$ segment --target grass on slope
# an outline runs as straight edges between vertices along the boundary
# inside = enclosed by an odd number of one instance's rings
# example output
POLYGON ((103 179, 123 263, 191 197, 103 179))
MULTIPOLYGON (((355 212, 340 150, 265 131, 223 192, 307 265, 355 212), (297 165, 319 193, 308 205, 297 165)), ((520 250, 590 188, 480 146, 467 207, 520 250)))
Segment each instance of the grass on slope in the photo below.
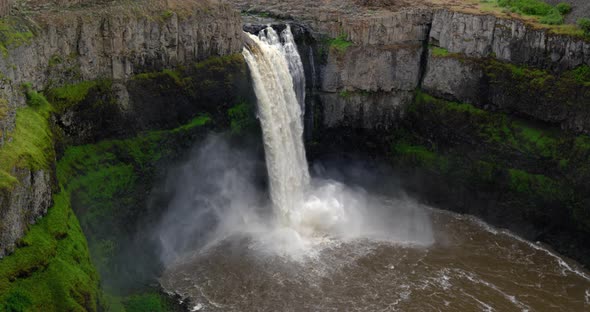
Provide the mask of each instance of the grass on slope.
POLYGON ((7 143, 0 149, 0 190, 5 189, 9 189, 18 181, 12 171, 14 167, 36 170, 47 168, 54 157, 52 135, 48 119, 52 110, 51 106, 43 96, 27 87, 27 100, 28 106, 17 109, 15 129, 7 135, 9 139, 7 143))
POLYGON ((77 219, 70 206, 69 195, 63 191, 54 197, 54 206, 49 210, 48 214, 30 229, 26 236, 22 239, 14 253, 0 260, 0 311, 44 311, 48 312, 75 311, 96 311, 99 282, 98 274, 91 262, 86 241, 77 219))

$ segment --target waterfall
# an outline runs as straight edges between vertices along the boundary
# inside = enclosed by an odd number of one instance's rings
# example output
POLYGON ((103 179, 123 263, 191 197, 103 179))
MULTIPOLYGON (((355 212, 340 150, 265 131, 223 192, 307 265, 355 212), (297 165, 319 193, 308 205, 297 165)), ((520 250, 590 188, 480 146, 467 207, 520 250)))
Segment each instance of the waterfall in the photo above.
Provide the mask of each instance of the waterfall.
POLYGON ((305 74, 301 58, 298 51, 294 38, 289 25, 287 25, 285 30, 281 33, 281 37, 284 41, 284 45, 283 45, 290 72, 293 79, 294 87, 298 102, 303 112, 305 111, 305 74))
POLYGON ((313 48, 309 45, 308 55, 311 72, 311 84, 310 88, 311 94, 310 100, 306 104, 307 109, 305 111, 308 113, 305 117, 305 138, 307 142, 311 141, 313 138, 314 120, 315 98, 314 94, 317 83, 317 76, 315 65, 314 53, 313 48))
POLYGON ((289 26, 281 33, 281 37, 270 27, 260 32, 259 37, 246 33, 247 39, 243 54, 250 69, 254 84, 254 88, 258 101, 258 115, 262 128, 266 162, 269 179, 271 199, 276 213, 282 223, 286 225, 291 224, 291 216, 304 201, 304 194, 310 182, 308 168, 303 141, 303 106, 305 94, 305 77, 301 60, 291 32, 289 26))

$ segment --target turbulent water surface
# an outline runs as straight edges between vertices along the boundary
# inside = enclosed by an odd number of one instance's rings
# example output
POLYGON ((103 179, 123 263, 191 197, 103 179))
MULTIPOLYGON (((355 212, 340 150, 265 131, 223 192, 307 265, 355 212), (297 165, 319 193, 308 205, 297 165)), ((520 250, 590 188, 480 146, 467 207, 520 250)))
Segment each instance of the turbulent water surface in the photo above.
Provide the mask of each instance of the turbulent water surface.
POLYGON ((160 232, 167 269, 160 282, 166 289, 190 299, 196 310, 217 311, 499 311, 590 311, 590 279, 584 271, 540 246, 525 241, 507 232, 499 232, 476 220, 424 207, 400 192, 387 198, 376 197, 363 189, 309 174, 303 142, 302 105, 305 87, 303 68, 289 26, 279 35, 270 26, 257 36, 249 35, 243 54, 250 68, 258 101, 258 114, 262 129, 271 203, 262 200, 250 179, 253 166, 247 153, 235 150, 218 137, 205 142, 184 176, 176 177, 180 184, 160 232))
MULTIPOLYGON (((346 242, 325 242, 320 252, 304 260, 293 260, 288 257, 265 255, 250 244, 247 237, 234 237, 182 260, 168 270, 162 281, 165 288, 189 298, 193 304, 204 311, 588 311, 590 307, 590 279, 583 271, 541 247, 519 239, 508 233, 496 231, 473 219, 430 210, 436 242, 428 247, 417 247, 409 245, 361 240, 346 242)), ((388 201, 392 209, 401 203, 396 201, 388 201)))

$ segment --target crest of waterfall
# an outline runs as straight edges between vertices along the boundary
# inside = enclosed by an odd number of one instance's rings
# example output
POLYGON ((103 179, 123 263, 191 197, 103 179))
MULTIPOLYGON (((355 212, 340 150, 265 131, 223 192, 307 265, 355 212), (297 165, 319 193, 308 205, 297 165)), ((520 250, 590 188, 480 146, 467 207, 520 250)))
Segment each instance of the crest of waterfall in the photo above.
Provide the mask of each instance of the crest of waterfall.
POLYGON ((289 26, 282 33, 282 41, 272 28, 268 27, 257 36, 246 33, 247 39, 243 54, 250 69, 258 102, 258 115, 262 128, 266 162, 269 179, 271 199, 280 221, 287 225, 291 223, 290 217, 296 209, 304 200, 304 194, 310 182, 308 168, 303 141, 303 113, 302 106, 305 88, 305 78, 300 57, 289 26))

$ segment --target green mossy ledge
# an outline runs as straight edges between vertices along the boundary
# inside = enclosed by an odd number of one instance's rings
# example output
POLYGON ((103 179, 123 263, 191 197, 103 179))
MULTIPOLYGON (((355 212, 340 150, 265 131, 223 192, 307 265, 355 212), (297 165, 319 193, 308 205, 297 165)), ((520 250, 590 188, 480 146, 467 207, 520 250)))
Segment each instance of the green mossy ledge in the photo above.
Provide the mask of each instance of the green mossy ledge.
MULTIPOLYGON (((90 259, 86 239, 71 208, 68 194, 63 190, 53 197, 54 204, 45 217, 31 227, 26 235, 17 244, 18 248, 10 255, 0 260, 0 311, 96 311, 97 305, 99 282, 98 275, 90 259)), ((50 126, 49 118, 53 108, 42 95, 25 86, 28 106, 17 111, 17 123, 10 142, 0 149, 0 158, 7 161, 2 163, 2 185, 5 191, 9 191, 12 185, 19 182, 16 178, 10 175, 11 167, 24 168, 35 170, 48 169, 54 160, 53 135, 50 126)))
MULTIPOLYGON (((64 181, 64 187, 71 196, 72 206, 78 217, 88 241, 91 258, 101 276, 104 295, 102 305, 109 310, 119 311, 141 311, 139 307, 149 307, 148 311, 167 311, 171 309, 165 299, 152 288, 137 286, 150 283, 146 276, 133 272, 120 261, 133 247, 134 232, 145 216, 150 214, 146 209, 146 196, 154 185, 159 167, 164 167, 162 163, 176 158, 194 142, 204 135, 212 126, 209 116, 198 116, 188 123, 170 130, 150 131, 131 138, 116 140, 108 140, 86 145, 68 147, 57 166, 58 181, 64 181), (133 293, 131 297, 126 294, 133 293)), ((145 259, 157 258, 156 254, 143 255, 145 259)), ((141 272, 144 268, 138 262, 134 268, 141 272)), ((142 250, 134 250, 136 255, 142 254, 142 250)), ((150 264, 156 266, 157 262, 150 264)))
POLYGON ((590 65, 581 65, 573 69, 564 71, 559 68, 543 69, 527 66, 516 65, 498 60, 493 57, 481 59, 468 57, 462 54, 452 53, 440 47, 430 46, 430 56, 424 84, 422 88, 429 93, 448 100, 457 100, 471 103, 479 107, 484 107, 488 110, 499 110, 509 114, 515 114, 558 125, 562 128, 573 132, 590 134, 590 65), (454 85, 451 89, 445 89, 444 84, 434 81, 442 78, 464 82, 470 86, 468 88, 463 83, 454 85), (470 73, 466 78, 465 72, 470 73))
POLYGON ((508 227, 532 239, 549 242, 558 250, 574 257, 588 265, 588 250, 574 247, 587 246, 590 232, 590 172, 590 137, 568 133, 550 125, 534 123, 517 117, 510 117, 505 114, 485 111, 470 104, 444 101, 417 90, 414 103, 409 107, 402 127, 390 134, 386 144, 391 146, 386 156, 398 169, 411 175, 429 177, 424 179, 419 178, 409 187, 418 193, 428 194, 433 202, 462 212, 476 214, 495 224, 508 227))
POLYGON ((0 311, 94 311, 105 309, 112 311, 171 311, 178 307, 156 289, 145 287, 146 280, 137 281, 136 285, 122 285, 121 280, 128 277, 112 266, 120 258, 128 242, 120 240, 120 236, 131 237, 127 230, 133 229, 144 212, 147 197, 161 168, 171 161, 177 159, 209 130, 230 131, 235 136, 259 133, 246 66, 240 55, 213 58, 187 67, 140 74, 124 84, 129 93, 129 102, 142 104, 136 107, 123 107, 114 89, 122 82, 107 80, 87 81, 45 90, 48 99, 24 85, 30 105, 17 111, 17 126, 11 135, 14 139, 0 150, 0 156, 7 154, 11 163, 3 162, 0 171, 6 192, 17 180, 11 174, 13 167, 56 170, 59 192, 53 198, 54 204, 45 216, 32 225, 13 253, 0 260, 0 311), (122 124, 140 110, 147 111, 137 123, 122 124), (105 125, 113 126, 117 131, 100 134, 91 131, 105 125), (165 116, 174 113, 173 101, 182 102, 183 115, 165 116), (65 115, 81 123, 82 127, 64 123, 65 115), (112 278, 121 274, 121 279, 112 278), (56 153, 59 160, 55 165, 56 153))
POLYGON ((0 149, 0 187, 0 191, 4 192, 10 191, 18 180, 14 173, 14 168, 25 168, 34 171, 39 170, 48 169, 55 158, 55 153, 53 147, 53 136, 50 125, 49 118, 53 108, 42 95, 34 91, 28 86, 23 86, 27 97, 27 106, 17 110, 16 117, 16 125, 14 131, 6 135, 12 139, 0 149))
POLYGON ((241 101, 253 102, 254 97, 246 64, 240 53, 221 57, 213 57, 201 62, 176 68, 153 72, 140 73, 123 83, 118 81, 104 80, 87 81, 46 90, 48 100, 56 105, 57 122, 64 131, 67 144, 82 144, 96 142, 103 139, 133 135, 147 130, 171 128, 179 124, 187 123, 195 114, 204 112, 222 126, 229 126, 226 114, 226 108, 241 101))
POLYGON ((14 253, 6 257, 0 261, 0 311, 97 311, 97 305, 99 293, 99 277, 90 259, 86 240, 76 217, 72 211, 67 193, 63 191, 54 196, 54 205, 49 211, 47 215, 36 224, 32 226, 26 236, 22 239, 14 253))

